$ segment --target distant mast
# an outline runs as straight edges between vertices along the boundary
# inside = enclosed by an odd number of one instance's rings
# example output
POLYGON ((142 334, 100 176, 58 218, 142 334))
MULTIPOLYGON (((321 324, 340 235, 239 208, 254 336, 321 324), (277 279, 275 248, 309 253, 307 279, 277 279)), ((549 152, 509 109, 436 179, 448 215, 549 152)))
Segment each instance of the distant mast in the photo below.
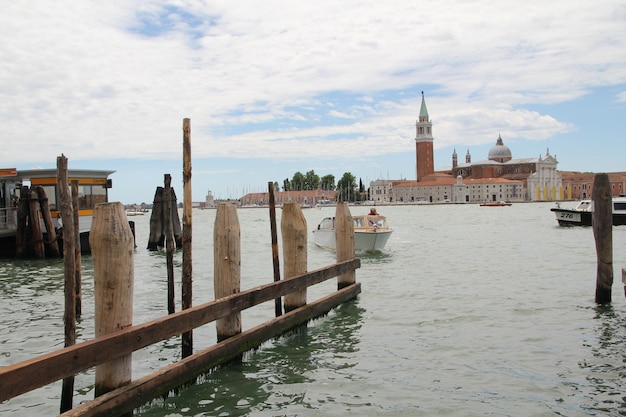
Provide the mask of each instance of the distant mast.
POLYGON ((432 124, 429 118, 423 91, 422 92, 422 96, 421 107, 418 121, 416 123, 416 135, 415 139, 416 145, 416 178, 418 182, 425 177, 434 173, 434 162, 433 147, 432 124))

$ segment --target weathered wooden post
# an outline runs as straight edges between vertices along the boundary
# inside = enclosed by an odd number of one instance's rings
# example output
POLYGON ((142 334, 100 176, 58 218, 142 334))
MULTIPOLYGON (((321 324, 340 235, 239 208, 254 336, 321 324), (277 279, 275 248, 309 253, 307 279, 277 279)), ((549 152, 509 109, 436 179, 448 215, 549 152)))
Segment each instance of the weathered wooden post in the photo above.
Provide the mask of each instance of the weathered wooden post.
MULTIPOLYGON (((277 237, 277 230, 276 219, 275 202, 273 182, 268 182, 269 200, 270 225, 271 231, 272 256, 273 260, 274 283, 280 281, 280 274, 279 257, 277 237)), ((282 315, 282 297, 275 298, 275 317, 282 315)))
MULTIPOLYGON (((336 250, 336 259, 338 263, 355 258, 354 225, 353 220, 347 203, 341 201, 337 203, 335 218, 336 250)), ((338 289, 341 289, 355 283, 356 281, 356 272, 353 270, 341 275, 337 277, 338 289)))
POLYGON ((29 190, 27 186, 22 186, 20 190, 20 197, 18 201, 17 218, 16 247, 16 258, 22 258, 28 254, 27 241, 28 243, 27 221, 29 214, 29 204, 28 200, 29 190))
MULTIPOLYGON (((95 328, 96 338, 122 329, 132 325, 133 303, 134 259, 133 260, 134 242, 133 235, 127 220, 123 206, 120 202, 99 204, 95 206, 90 238, 94 268, 95 328)), ((99 396, 116 388, 131 382, 132 374, 132 353, 111 361, 96 366, 95 387, 95 395, 99 396)))
MULTIPOLYGON (((190 119, 186 117, 183 121, 183 190, 184 194, 183 199, 183 225, 181 242, 183 252, 182 256, 183 260, 181 283, 181 307, 183 310, 192 307, 192 197, 191 178, 192 174, 191 165, 191 136, 190 119)), ((191 330, 182 334, 181 340, 182 358, 190 356, 193 352, 193 332, 191 330)))
POLYGON ((168 313, 172 315, 175 311, 174 276, 173 258, 175 246, 172 219, 171 190, 171 178, 170 174, 164 174, 164 183, 163 200, 165 235, 166 257, 167 279, 167 295, 168 313))
MULTIPOLYGON (((306 220, 299 205, 294 202, 283 203, 281 223, 281 229, 283 245, 283 256, 285 267, 284 277, 286 280, 307 272, 307 227, 306 220)), ((306 288, 295 292, 284 295, 284 311, 288 312, 306 305, 307 292, 306 288)))
POLYGON ((79 185, 77 180, 72 180, 71 185, 74 232, 75 275, 75 290, 76 298, 75 302, 76 310, 76 316, 80 317, 82 313, 82 275, 81 271, 82 267, 82 259, 81 250, 79 214, 80 207, 79 204, 79 185))
MULTIPOLYGON (((76 294, 75 271, 75 239, 72 201, 69 191, 67 174, 67 158, 62 154, 57 160, 57 181, 59 192, 59 200, 58 205, 64 227, 63 237, 64 275, 64 297, 65 301, 64 310, 64 325, 65 347, 74 346, 76 339, 76 294)), ((60 411, 63 412, 71 409, 73 400, 74 375, 63 379, 60 411)))
POLYGON ((59 257, 60 253, 57 240, 56 232, 53 225, 52 219, 49 208, 47 196, 42 186, 37 186, 36 190, 41 211, 47 235, 49 248, 51 256, 55 257, 59 257))
MULTIPOLYGON (((156 189, 150 221, 150 230, 147 249, 153 251, 157 251, 159 247, 164 247, 166 229, 165 210, 164 206, 166 198, 164 188, 160 186, 156 189)), ((182 248, 181 230, 180 221, 178 216, 176 195, 173 188, 170 188, 170 194, 166 195, 169 198, 170 204, 173 231, 176 248, 182 248)))
POLYGON ((599 304, 611 304, 613 277, 612 225, 612 196, 608 174, 604 173, 600 173, 595 175, 592 195, 593 207, 592 225, 594 234, 597 256, 597 272, 595 301, 599 304))
MULTIPOLYGON (((240 292, 241 251, 240 246, 240 228, 235 204, 230 203, 220 203, 217 209, 214 227, 214 286, 215 300, 240 292)), ((217 340, 222 341, 242 332, 241 317, 241 313, 237 311, 229 316, 216 320, 217 340)))
POLYGON ((35 257, 42 259, 45 257, 45 252, 43 240, 43 236, 39 219, 38 200, 37 192, 32 188, 29 192, 29 222, 31 234, 31 239, 34 251, 35 257))
POLYGON ((156 188, 150 220, 150 229, 147 249, 151 251, 157 251, 159 246, 163 246, 164 241, 163 228, 163 187, 159 187, 156 188))

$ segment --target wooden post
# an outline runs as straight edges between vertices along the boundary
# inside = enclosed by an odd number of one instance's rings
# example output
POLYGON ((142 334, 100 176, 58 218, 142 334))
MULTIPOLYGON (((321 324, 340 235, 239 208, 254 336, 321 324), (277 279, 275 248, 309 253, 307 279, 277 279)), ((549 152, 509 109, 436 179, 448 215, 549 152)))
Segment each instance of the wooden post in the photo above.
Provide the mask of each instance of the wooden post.
MULTIPOLYGON (((95 206, 90 238, 94 268, 95 328, 95 336, 99 337, 122 329, 132 325, 133 303, 134 259, 133 260, 134 242, 131 230, 126 217, 123 205, 119 202, 99 204, 95 206)), ((95 385, 95 394, 98 396, 131 382, 132 374, 132 353, 96 366, 95 385)))
MULTIPOLYGON (((280 274, 279 257, 277 237, 277 231, 276 218, 275 203, 274 188, 272 182, 268 182, 269 198, 269 208, 270 218, 271 234, 272 254, 273 262, 274 282, 280 281, 280 274)), ((275 316, 278 317, 282 315, 282 301, 281 297, 275 298, 275 316)))
POLYGON ((72 180, 71 185, 74 232, 75 275, 75 290, 76 298, 75 300, 76 316, 80 317, 82 313, 82 273, 81 275, 82 262, 80 232, 79 213, 80 208, 79 203, 79 185, 77 180, 72 180))
POLYGON ((168 313, 172 315, 175 311, 174 277, 173 260, 173 255, 175 247, 172 220, 171 189, 171 178, 170 174, 164 174, 164 185, 163 198, 164 218, 163 223, 165 227, 166 260, 167 268, 167 293, 168 313))
POLYGON ((50 251, 50 255, 54 257, 59 257, 60 255, 55 228, 54 228, 49 208, 47 196, 42 186, 37 186, 36 190, 38 197, 39 204, 46 229, 48 245, 50 251))
POLYGON ((613 260, 612 237, 612 196, 608 174, 604 173, 600 173, 595 176, 592 194, 593 208, 592 224, 596 246, 597 258, 597 272, 595 301, 599 304, 611 304, 613 277, 613 260))
MULTIPOLYGON (((182 248, 183 252, 182 257, 181 297, 182 295, 181 306, 182 310, 192 307, 192 195, 191 178, 192 174, 191 163, 190 119, 186 117, 183 121, 183 211, 182 248)), ((182 358, 190 356, 193 352, 193 333, 191 330, 182 334, 181 342, 182 358)))
POLYGON ((31 234, 30 238, 33 246, 35 257, 41 259, 45 258, 45 253, 43 240, 43 236, 39 219, 38 200, 37 192, 32 188, 29 192, 29 222, 31 234))
MULTIPOLYGON (((65 347, 73 346, 76 341, 76 312, 75 307, 76 299, 75 276, 74 226, 72 202, 69 192, 67 172, 68 168, 67 159, 63 154, 57 160, 57 183, 59 191, 59 196, 58 207, 60 211, 63 225, 64 292, 65 303, 64 308, 64 323, 65 347)), ((71 409, 73 400, 74 376, 64 378, 62 385, 61 405, 60 410, 63 412, 71 409)))
POLYGON ((150 230, 147 249, 151 251, 157 251, 159 246, 163 246, 164 241, 163 226, 163 187, 157 187, 153 201, 153 206, 150 219, 150 230))
POLYGON ((16 245, 16 257, 19 258, 25 257, 28 253, 28 249, 27 244, 28 240, 27 225, 27 220, 29 216, 29 205, 28 200, 29 190, 27 186, 22 186, 20 190, 20 197, 18 201, 17 218, 16 245))
MULTIPOLYGON (((286 280, 307 272, 307 227, 306 220, 299 205, 294 202, 283 203, 281 223, 281 229, 283 245, 283 256, 285 267, 284 276, 286 280)), ((284 296, 284 311, 288 312, 306 305, 307 292, 306 288, 284 296)))
MULTIPOLYGON (((343 202, 338 202, 336 208, 335 222, 336 244, 336 258, 338 263, 355 258, 354 227, 353 220, 347 203, 343 202)), ((340 290, 356 282, 356 274, 354 270, 338 276, 337 280, 338 284, 338 289, 340 290)))
MULTIPOLYGON (((235 204, 230 203, 220 203, 217 209, 214 227, 214 286, 215 300, 240 292, 241 251, 240 246, 240 228, 235 204)), ((222 341, 230 337, 242 333, 241 312, 235 312, 229 316, 216 320, 217 340, 222 341)))

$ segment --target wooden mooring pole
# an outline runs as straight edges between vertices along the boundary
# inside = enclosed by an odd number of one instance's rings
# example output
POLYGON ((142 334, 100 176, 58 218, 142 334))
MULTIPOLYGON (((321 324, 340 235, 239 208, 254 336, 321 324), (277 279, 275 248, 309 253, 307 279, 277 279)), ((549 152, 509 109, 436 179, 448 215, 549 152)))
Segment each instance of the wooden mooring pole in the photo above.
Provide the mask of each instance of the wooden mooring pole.
POLYGON ((30 237, 34 250, 35 257, 42 260, 45 256, 45 252, 43 238, 40 221, 39 222, 38 197, 37 192, 32 188, 29 192, 29 222, 31 234, 30 237))
MULTIPOLYGON (((134 275, 134 239, 122 203, 116 202, 99 204, 95 206, 90 238, 94 268, 95 328, 95 336, 99 337, 132 326, 134 275)), ((95 385, 95 395, 99 396, 131 382, 132 372, 132 353, 96 366, 95 385)), ((102 352, 104 357, 112 352, 102 352)))
MULTIPOLYGON (((294 202, 283 203, 281 223, 281 229, 283 248, 283 257, 285 265, 284 276, 286 280, 307 272, 307 227, 306 220, 299 205, 294 202)), ((284 295, 284 309, 286 313, 306 305, 307 293, 306 288, 289 294, 284 295)))
POLYGON ((42 215, 46 231, 47 237, 47 241, 49 249, 50 255, 53 257, 59 257, 60 255, 55 228, 54 228, 49 208, 48 202, 48 198, 43 187, 41 186, 37 186, 36 189, 38 200, 42 215))
MULTIPOLYGON (((57 160, 57 181, 59 192, 59 207, 64 228, 63 233, 64 279, 64 293, 65 297, 64 316, 65 347, 73 346, 76 342, 76 293, 75 270, 75 247, 74 218, 71 195, 68 185, 68 171, 67 158, 62 154, 57 160)), ((72 408, 74 383, 74 375, 63 379, 60 411, 64 412, 72 408)))
POLYGON ((592 195, 593 205, 593 209, 592 224, 596 247, 597 257, 597 272, 595 302, 599 304, 610 304, 612 296, 613 272, 612 224, 612 194, 608 174, 604 173, 600 173, 595 176, 592 195))
MULTIPOLYGON (((186 117, 183 121, 183 224, 181 241, 183 253, 182 258, 181 297, 181 308, 184 310, 192 307, 192 195, 191 178, 192 174, 191 163, 191 134, 190 119, 186 117)), ((190 356, 193 352, 193 331, 191 330, 182 334, 181 340, 182 358, 190 356)))
POLYGON ((81 250, 79 214, 80 207, 79 204, 79 185, 77 180, 72 180, 71 185, 72 204, 73 214, 74 236, 75 270, 75 290, 76 298, 75 300, 76 316, 80 317, 82 313, 82 275, 81 271, 82 267, 82 259, 81 250))
MULTIPOLYGON (((273 264, 274 282, 280 281, 280 272, 279 257, 277 233, 276 215, 275 204, 274 187, 272 182, 268 182, 269 200, 270 227, 271 231, 272 256, 273 264)), ((282 297, 275 298, 275 316, 278 317, 282 314, 282 297)))
MULTIPOLYGON (((156 189, 150 221, 150 230, 147 249, 153 251, 157 251, 159 247, 164 247, 166 229, 165 210, 164 206, 166 198, 164 187, 159 187, 156 189)), ((181 229, 180 221, 178 215, 177 199, 173 188, 170 188, 170 194, 169 194, 172 223, 176 248, 182 248, 181 229)))
MULTIPOLYGON (((214 227, 214 291, 216 300, 240 292, 241 253, 240 242, 240 227, 235 204, 230 203, 220 203, 217 209, 214 227)), ((241 312, 235 312, 226 317, 216 320, 216 329, 218 343, 232 336, 240 334, 242 330, 241 317, 241 312)))
MULTIPOLYGON (((336 259, 338 263, 355 258, 354 226, 352 217, 347 203, 341 201, 337 203, 335 218, 336 248, 336 259)), ((337 279, 338 289, 340 290, 356 282, 356 274, 354 270, 341 275, 337 279)))
POLYGON ((29 188, 26 186, 22 186, 20 190, 20 197, 18 201, 17 220, 16 245, 16 257, 21 258, 28 255, 28 227, 29 205, 28 200, 29 188))
POLYGON ((159 247, 164 247, 165 236, 163 232, 164 225, 163 224, 163 219, 164 215, 163 212, 164 208, 163 203, 163 187, 156 187, 155 195, 153 199, 153 207, 151 212, 149 234, 147 249, 151 251, 157 251, 159 247))
POLYGON ((166 253, 167 283, 167 295, 168 313, 172 315, 175 311, 175 295, 173 257, 175 248, 173 227, 172 222, 171 187, 171 178, 170 174, 164 174, 163 208, 164 214, 165 240, 166 253))

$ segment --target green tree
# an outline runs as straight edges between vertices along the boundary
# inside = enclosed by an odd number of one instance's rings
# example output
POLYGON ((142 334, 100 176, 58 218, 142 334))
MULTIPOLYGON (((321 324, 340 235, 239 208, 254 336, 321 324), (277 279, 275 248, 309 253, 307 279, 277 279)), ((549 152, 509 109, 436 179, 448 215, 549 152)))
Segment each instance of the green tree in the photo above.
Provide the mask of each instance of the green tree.
POLYGON ((306 173, 305 178, 305 182, 304 189, 307 190, 317 190, 318 187, 320 182, 320 178, 319 176, 315 174, 314 170, 311 170, 306 173))
POLYGON ((288 178, 285 178, 283 182, 283 191, 291 191, 291 184, 288 178))
POLYGON ((302 173, 298 171, 293 176, 291 182, 291 191, 300 191, 305 189, 306 178, 302 173))
POLYGON ((350 172, 345 172, 337 184, 337 196, 338 200, 348 202, 352 201, 356 201, 357 197, 357 188, 356 179, 350 172))
POLYGON ((320 183, 322 190, 328 190, 330 191, 335 190, 335 178, 333 175, 329 174, 322 177, 320 183))

